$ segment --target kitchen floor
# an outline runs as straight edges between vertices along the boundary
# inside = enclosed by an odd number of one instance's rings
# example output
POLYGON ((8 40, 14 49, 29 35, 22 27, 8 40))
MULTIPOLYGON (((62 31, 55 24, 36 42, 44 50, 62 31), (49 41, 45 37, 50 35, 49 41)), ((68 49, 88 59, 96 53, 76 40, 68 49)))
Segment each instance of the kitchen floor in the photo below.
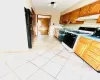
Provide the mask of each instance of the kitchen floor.
POLYGON ((0 80, 100 80, 100 73, 98 73, 93 69, 89 66, 81 59, 76 55, 74 54, 76 53, 71 53, 66 50, 56 38, 52 36, 48 36, 44 35, 45 36, 40 36, 35 39, 33 43, 33 49, 29 50, 30 51, 26 51, 20 52, 0 53, 0 80))

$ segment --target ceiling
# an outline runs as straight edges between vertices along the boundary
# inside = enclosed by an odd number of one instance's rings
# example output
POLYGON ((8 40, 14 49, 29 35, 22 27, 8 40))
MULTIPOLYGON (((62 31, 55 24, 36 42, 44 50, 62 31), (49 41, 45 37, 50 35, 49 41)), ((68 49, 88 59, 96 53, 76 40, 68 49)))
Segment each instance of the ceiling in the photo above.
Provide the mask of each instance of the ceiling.
POLYGON ((53 9, 54 10, 59 10, 57 11, 61 12, 69 8, 80 1, 83 1, 81 0, 32 0, 32 3, 35 9, 42 9, 49 10, 53 9), (49 7, 48 4, 53 1, 58 3, 57 4, 56 8, 49 7))

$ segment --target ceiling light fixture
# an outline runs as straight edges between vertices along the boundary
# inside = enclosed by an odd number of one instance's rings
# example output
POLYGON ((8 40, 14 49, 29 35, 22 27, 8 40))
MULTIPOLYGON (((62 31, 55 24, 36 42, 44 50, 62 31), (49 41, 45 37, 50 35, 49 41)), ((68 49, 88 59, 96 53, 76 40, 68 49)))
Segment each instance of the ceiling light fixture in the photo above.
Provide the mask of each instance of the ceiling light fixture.
POLYGON ((56 8, 57 4, 56 2, 51 2, 47 5, 54 8, 56 8))

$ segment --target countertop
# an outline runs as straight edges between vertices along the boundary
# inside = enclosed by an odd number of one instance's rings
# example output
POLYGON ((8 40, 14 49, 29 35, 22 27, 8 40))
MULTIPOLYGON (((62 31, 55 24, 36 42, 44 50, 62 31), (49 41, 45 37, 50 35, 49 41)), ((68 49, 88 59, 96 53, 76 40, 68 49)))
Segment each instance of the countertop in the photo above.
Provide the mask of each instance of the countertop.
POLYGON ((82 36, 86 38, 87 38, 100 42, 100 38, 94 36, 88 35, 80 35, 82 36))
POLYGON ((74 35, 82 36, 86 38, 87 38, 100 42, 100 37, 96 37, 91 35, 94 33, 90 34, 92 33, 88 34, 79 34, 71 31, 67 29, 63 31, 67 32, 65 33, 69 32, 68 33, 76 34, 74 35))

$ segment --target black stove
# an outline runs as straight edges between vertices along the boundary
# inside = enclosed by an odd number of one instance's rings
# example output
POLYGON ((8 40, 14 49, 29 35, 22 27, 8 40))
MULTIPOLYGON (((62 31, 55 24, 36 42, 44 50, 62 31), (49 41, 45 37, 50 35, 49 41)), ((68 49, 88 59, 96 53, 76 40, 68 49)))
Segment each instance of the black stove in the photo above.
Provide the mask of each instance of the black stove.
POLYGON ((96 29, 92 36, 95 37, 100 38, 100 27, 96 28, 96 29))
POLYGON ((89 33, 78 31, 72 31, 73 33, 80 34, 89 34, 89 33))

